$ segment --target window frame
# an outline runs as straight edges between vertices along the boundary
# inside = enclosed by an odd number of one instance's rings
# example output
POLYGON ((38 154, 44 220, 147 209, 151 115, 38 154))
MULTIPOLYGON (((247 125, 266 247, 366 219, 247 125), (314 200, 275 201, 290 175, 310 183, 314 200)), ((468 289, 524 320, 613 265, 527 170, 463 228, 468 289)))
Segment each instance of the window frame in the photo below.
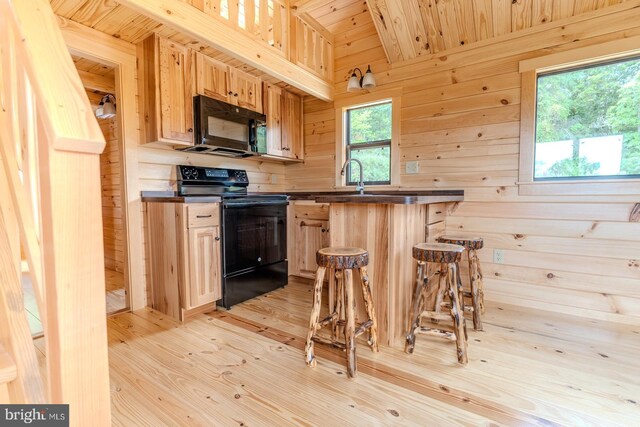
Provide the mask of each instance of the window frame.
POLYGON ((567 178, 556 178, 534 179, 535 139, 537 112, 537 83, 538 75, 565 71, 620 60, 629 59, 640 54, 640 36, 638 36, 571 50, 520 61, 519 66, 521 79, 520 147, 518 185, 520 195, 600 195, 623 194, 638 194, 638 187, 640 180, 636 175, 628 176, 614 176, 567 178))
POLYGON ((387 189, 398 188, 400 181, 400 160, 399 153, 401 100, 402 88, 393 88, 352 96, 334 102, 335 114, 335 188, 339 189, 350 187, 354 188, 356 184, 348 183, 347 179, 350 175, 350 171, 345 171, 344 177, 339 173, 347 157, 347 137, 348 127, 346 121, 346 114, 347 110, 391 101, 392 115, 392 128, 390 144, 390 182, 381 184, 373 182, 365 185, 374 186, 378 189, 387 189))
MULTIPOLYGON (((381 147, 389 147, 390 154, 389 161, 389 181, 363 181, 365 185, 391 185, 391 146, 392 138, 381 140, 352 144, 350 138, 351 111, 380 105, 391 104, 391 114, 393 118, 393 103, 391 99, 388 99, 377 102, 369 103, 362 105, 353 106, 346 108, 344 113, 345 129, 345 160, 351 158, 351 150, 369 149, 373 149, 381 147)), ((349 163, 345 172, 345 182, 346 186, 354 186, 360 183, 357 181, 350 181, 352 163, 349 163)), ((393 120, 392 118, 391 129, 391 136, 393 132, 393 120)))

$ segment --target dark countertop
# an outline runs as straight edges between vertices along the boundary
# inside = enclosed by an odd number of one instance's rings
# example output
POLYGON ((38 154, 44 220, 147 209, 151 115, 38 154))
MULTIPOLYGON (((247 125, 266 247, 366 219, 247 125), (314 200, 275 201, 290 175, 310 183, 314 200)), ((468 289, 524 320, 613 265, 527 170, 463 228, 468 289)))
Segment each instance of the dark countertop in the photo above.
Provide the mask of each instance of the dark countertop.
POLYGON ((327 192, 286 192, 289 196, 290 200, 308 200, 315 201, 319 203, 359 203, 382 204, 427 204, 447 202, 463 201, 464 197, 464 190, 438 190, 416 191, 365 191, 364 195, 351 191, 347 192, 343 191, 327 192))
MULTIPOLYGON (((364 195, 351 191, 343 191, 323 192, 313 191, 309 192, 301 191, 253 193, 248 194, 285 194, 289 196, 289 200, 306 200, 321 203, 358 203, 381 204, 427 204, 449 202, 464 201, 464 190, 428 190, 426 191, 365 191, 364 195)), ((212 203, 221 202, 221 198, 217 196, 181 196, 173 191, 141 191, 141 198, 143 202, 197 203, 212 203)))
POLYGON ((217 203, 221 202, 221 198, 218 196, 182 196, 173 191, 141 191, 141 202, 153 202, 176 203, 217 203))

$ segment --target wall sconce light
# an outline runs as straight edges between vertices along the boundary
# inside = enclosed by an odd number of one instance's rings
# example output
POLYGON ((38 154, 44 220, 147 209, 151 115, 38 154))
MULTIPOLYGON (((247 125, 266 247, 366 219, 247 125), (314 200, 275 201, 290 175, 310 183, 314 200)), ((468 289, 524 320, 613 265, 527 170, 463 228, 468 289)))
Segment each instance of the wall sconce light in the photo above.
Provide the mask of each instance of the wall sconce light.
POLYGON ((115 101, 116 101, 115 96, 111 94, 106 94, 102 99, 99 106, 96 110, 96 118, 110 118, 114 117, 116 112, 116 108, 115 101))
POLYGON ((358 91, 362 89, 367 89, 367 90, 375 88, 376 86, 375 78, 371 70, 370 66, 369 64, 367 70, 364 76, 359 68, 355 68, 351 76, 348 81, 347 92, 353 92, 358 91), (356 71, 360 72, 360 78, 357 77, 356 71))

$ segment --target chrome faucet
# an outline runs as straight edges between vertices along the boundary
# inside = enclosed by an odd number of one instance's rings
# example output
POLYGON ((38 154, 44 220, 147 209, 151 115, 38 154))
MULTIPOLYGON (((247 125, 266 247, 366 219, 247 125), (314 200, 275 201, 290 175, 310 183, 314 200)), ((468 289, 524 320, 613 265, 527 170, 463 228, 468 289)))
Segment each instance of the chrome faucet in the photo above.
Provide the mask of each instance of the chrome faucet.
POLYGON ((359 182, 357 186, 356 187, 356 191, 359 191, 360 195, 364 194, 363 170, 363 166, 361 162, 357 159, 353 158, 349 158, 343 165, 341 171, 341 176, 345 176, 345 171, 350 162, 351 162, 355 161, 359 166, 359 182))

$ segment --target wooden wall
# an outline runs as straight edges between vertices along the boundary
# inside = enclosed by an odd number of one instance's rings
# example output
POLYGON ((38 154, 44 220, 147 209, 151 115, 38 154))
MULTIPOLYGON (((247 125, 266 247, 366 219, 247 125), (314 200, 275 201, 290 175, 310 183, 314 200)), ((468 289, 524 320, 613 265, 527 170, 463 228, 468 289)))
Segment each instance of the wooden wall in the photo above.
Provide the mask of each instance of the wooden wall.
POLYGON ((124 236, 122 202, 123 198, 122 183, 122 167, 117 128, 117 122, 115 118, 109 119, 97 119, 106 140, 106 146, 104 151, 100 156, 101 189, 102 193, 102 209, 105 259, 105 268, 124 273, 125 267, 124 236))
MULTIPOLYGON (((634 204, 640 202, 640 187, 635 194, 520 197, 517 184, 518 174, 520 96, 518 61, 640 34, 640 1, 629 1, 620 5, 477 43, 473 46, 450 49, 445 55, 431 55, 391 66, 386 63, 385 56, 368 13, 357 15, 335 31, 336 101, 351 97, 344 92, 350 69, 371 64, 378 83, 376 91, 398 87, 402 88, 400 159, 402 188, 460 188, 465 190, 465 200, 448 216, 447 231, 481 234, 487 242, 480 255, 484 266, 486 297, 492 300, 601 319, 640 324, 640 223, 628 221, 634 204), (419 174, 404 174, 407 160, 419 161, 419 174), (493 264, 493 249, 504 249, 505 264, 493 264)), ((334 162, 335 142, 333 104, 305 99, 305 164, 286 166, 286 185, 288 189, 333 189, 336 171, 334 162)))

